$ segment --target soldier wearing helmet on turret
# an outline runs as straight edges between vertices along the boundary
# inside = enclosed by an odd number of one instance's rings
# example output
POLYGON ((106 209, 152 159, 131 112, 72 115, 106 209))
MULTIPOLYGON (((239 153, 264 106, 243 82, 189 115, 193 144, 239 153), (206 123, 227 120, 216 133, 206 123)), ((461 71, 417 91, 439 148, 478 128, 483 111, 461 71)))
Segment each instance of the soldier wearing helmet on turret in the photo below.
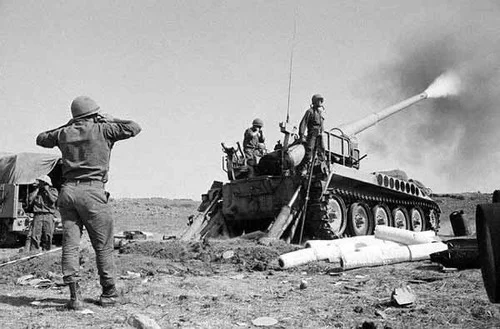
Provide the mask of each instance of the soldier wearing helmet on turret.
POLYGON ((81 96, 74 99, 71 105, 72 118, 67 124, 55 129, 40 133, 36 140, 37 145, 49 148, 58 147, 62 155, 62 174, 64 181, 59 195, 58 204, 62 219, 63 231, 62 269, 64 282, 70 287, 70 301, 66 307, 74 310, 83 309, 79 284, 80 279, 79 248, 83 227, 86 228, 96 255, 96 262, 102 288, 102 293, 98 301, 101 306, 114 306, 119 295, 115 286, 115 270, 113 257, 114 241, 112 211, 108 203, 109 193, 105 191, 105 184, 108 180, 109 163, 112 148, 115 142, 136 136, 142 129, 138 124, 130 120, 122 120, 100 113, 100 108, 92 98, 85 96, 81 96))
POLYGON ((323 123, 324 119, 323 114, 323 106, 324 98, 318 94, 312 95, 312 103, 309 109, 305 113, 299 125, 299 137, 301 142, 305 143, 305 155, 301 165, 301 169, 307 166, 311 160, 313 149, 321 155, 323 155, 324 149, 322 137, 323 129, 323 123), (307 134, 305 137, 304 135, 307 129, 307 134))
POLYGON ((257 118, 252 121, 252 127, 245 130, 243 142, 243 150, 247 159, 247 164, 254 167, 265 153, 265 139, 264 134, 262 128, 264 124, 262 119, 257 118))

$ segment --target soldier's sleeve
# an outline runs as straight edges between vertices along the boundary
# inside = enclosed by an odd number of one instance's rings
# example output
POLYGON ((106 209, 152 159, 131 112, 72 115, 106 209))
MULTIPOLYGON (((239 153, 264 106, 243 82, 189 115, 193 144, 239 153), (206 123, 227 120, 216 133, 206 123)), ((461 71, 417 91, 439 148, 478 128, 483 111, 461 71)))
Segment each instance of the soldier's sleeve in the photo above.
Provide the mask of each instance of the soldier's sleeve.
POLYGON ((302 119, 299 126, 299 136, 303 136, 305 133, 306 127, 307 129, 307 124, 309 120, 310 112, 311 111, 307 110, 302 119))
POLYGON ((244 134, 243 143, 243 147, 245 148, 252 139, 253 137, 252 132, 253 131, 249 128, 245 130, 244 134))
POLYGON ((28 203, 31 204, 34 200, 37 195, 39 190, 37 189, 36 189, 30 193, 28 197, 28 203))
POLYGON ((135 136, 141 132, 142 128, 136 122, 129 120, 125 120, 115 119, 111 122, 107 122, 103 123, 103 130, 105 137, 109 140, 113 142, 130 138, 135 136))
POLYGON ((49 131, 43 132, 38 135, 36 139, 36 144, 43 147, 50 148, 57 146, 58 142, 58 130, 53 130, 49 131))
POLYGON ((49 199, 52 203, 56 202, 58 197, 58 193, 57 189, 53 188, 48 188, 47 191, 47 195, 49 199))

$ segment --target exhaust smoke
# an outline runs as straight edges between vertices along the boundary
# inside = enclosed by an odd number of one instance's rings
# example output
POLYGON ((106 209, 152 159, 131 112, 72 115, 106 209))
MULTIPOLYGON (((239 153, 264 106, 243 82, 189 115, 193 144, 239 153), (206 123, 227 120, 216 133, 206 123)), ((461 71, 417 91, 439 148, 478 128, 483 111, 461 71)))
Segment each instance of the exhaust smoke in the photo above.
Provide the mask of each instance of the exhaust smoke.
POLYGON ((434 82, 424 91, 429 98, 438 98, 443 97, 454 96, 458 95, 461 89, 461 81, 457 73, 453 72, 454 71, 450 71, 444 73, 434 80, 434 82))

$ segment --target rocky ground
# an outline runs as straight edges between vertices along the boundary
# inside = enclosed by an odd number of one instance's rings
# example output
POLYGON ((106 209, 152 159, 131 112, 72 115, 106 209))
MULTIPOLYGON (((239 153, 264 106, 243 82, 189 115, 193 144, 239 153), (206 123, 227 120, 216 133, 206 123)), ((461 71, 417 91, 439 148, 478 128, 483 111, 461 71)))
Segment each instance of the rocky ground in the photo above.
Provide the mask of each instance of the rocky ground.
MULTIPOLYGON (((447 272, 443 272, 439 264, 425 261, 351 270, 342 272, 335 263, 317 262, 286 270, 279 268, 277 261, 279 255, 301 247, 280 242, 269 245, 262 245, 250 240, 238 239, 183 243, 174 239, 161 240, 178 234, 185 228, 187 216, 196 211, 197 203, 188 200, 126 199, 112 200, 117 231, 136 230, 154 233, 146 240, 127 244, 115 252, 121 303, 115 307, 103 309, 94 303, 100 292, 93 253, 85 234, 82 244, 82 285, 86 309, 82 312, 68 311, 63 307, 68 297, 67 288, 61 285, 59 250, 38 257, 0 266, 0 328, 130 328, 135 319, 144 323, 149 319, 162 328, 255 328, 263 316, 271 321, 270 328, 483 328, 500 327, 500 309, 489 302, 483 286, 480 270, 475 269, 447 272), (391 303, 390 296, 393 289, 402 285, 410 286, 417 299, 410 307, 400 307, 391 303)), ((443 212, 440 235, 449 237, 452 233, 448 217, 452 211, 463 210, 471 233, 475 233, 474 218, 476 204, 490 202, 491 194, 469 193, 458 195, 442 195, 435 197, 443 212)), ((14 259, 25 256, 12 249, 0 251, 0 257, 14 259)))

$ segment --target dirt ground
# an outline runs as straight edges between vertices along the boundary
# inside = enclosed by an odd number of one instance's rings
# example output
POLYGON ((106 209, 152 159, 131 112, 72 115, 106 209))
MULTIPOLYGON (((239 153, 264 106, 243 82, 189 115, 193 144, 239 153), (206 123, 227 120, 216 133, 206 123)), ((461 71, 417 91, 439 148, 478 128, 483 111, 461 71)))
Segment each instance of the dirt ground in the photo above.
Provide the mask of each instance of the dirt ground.
MULTIPOLYGON (((271 328, 500 328, 500 308, 488 301, 479 269, 443 272, 439 264, 425 261, 351 270, 342 272, 335 263, 317 262, 286 270, 279 268, 277 261, 279 255, 301 247, 280 242, 265 247, 252 240, 237 239, 182 243, 174 239, 165 240, 161 238, 177 235, 186 227, 187 216, 196 210, 197 203, 189 200, 158 199, 126 199, 112 200, 117 232, 125 230, 138 230, 154 233, 151 239, 128 244, 116 251, 117 284, 121 294, 121 303, 115 307, 103 309, 94 303, 100 292, 95 265, 94 254, 85 234, 82 244, 82 287, 85 303, 85 312, 66 311, 64 306, 68 298, 67 288, 61 285, 60 266, 60 251, 0 267, 0 328, 130 328, 128 320, 139 313, 152 319, 162 328, 256 328, 252 321, 260 317, 271 317, 277 321, 271 328), (416 296, 416 302, 411 307, 398 307, 390 302, 391 291, 402 285, 410 286, 416 296), (26 275, 33 275, 23 281, 18 279, 26 275)), ((469 193, 461 195, 442 195, 435 198, 442 210, 440 235, 449 237, 452 233, 448 218, 451 211, 463 209, 471 233, 475 233, 474 221, 475 206, 480 203, 490 203, 491 194, 469 193)), ((25 256, 16 249, 0 250, 0 258, 13 259, 25 256)))

